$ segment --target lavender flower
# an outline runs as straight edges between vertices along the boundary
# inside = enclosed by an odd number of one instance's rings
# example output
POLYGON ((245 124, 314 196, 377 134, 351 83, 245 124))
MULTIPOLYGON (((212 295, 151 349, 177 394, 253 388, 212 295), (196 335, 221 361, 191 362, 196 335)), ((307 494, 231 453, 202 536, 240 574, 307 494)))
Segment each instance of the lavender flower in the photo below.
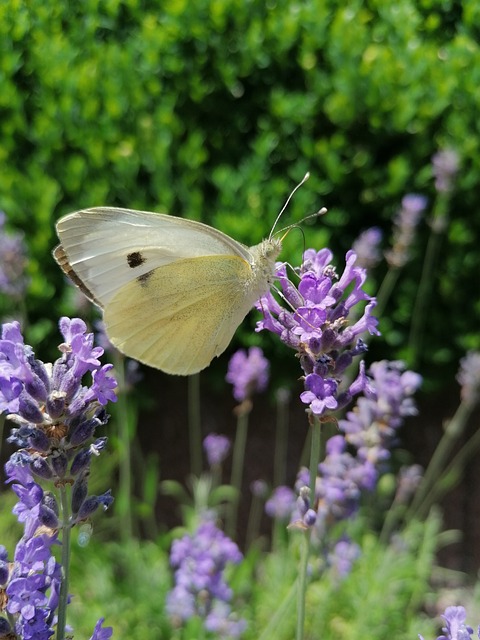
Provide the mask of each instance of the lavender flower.
POLYGON ((196 615, 204 620, 205 629, 215 631, 219 637, 237 637, 244 631, 245 623, 234 618, 229 604, 233 595, 224 578, 224 571, 228 563, 238 564, 242 557, 237 545, 221 532, 212 521, 206 521, 199 526, 193 536, 187 535, 173 543, 170 558, 171 565, 175 570, 175 586, 167 597, 167 610, 174 625, 179 626, 190 618, 196 615))
POLYGON ((420 484, 423 474, 423 468, 419 465, 415 464, 406 467, 402 467, 399 472, 397 478, 397 487, 395 497, 395 503, 405 504, 408 503, 411 498, 420 484))
MULTIPOLYGON (((7 598, 6 603, 6 611, 15 624, 15 633, 23 640, 46 640, 54 634, 53 628, 57 620, 56 612, 59 604, 59 596, 62 580, 62 571, 52 552, 53 547, 59 544, 56 531, 59 527, 58 508, 55 498, 36 483, 27 464, 19 464, 17 455, 6 464, 7 482, 12 482, 12 488, 20 499, 13 511, 24 525, 24 535, 17 544, 13 561, 9 564, 4 547, 0 552, 0 574, 7 598)), ((100 620, 91 640, 107 640, 112 634, 111 628, 102 629, 100 620)), ((0 618, 0 633, 2 628, 0 618)))
POLYGON ((366 271, 355 264, 357 257, 353 250, 347 253, 345 270, 341 276, 337 275, 335 268, 331 263, 332 255, 327 248, 317 253, 313 250, 306 250, 300 271, 300 281, 297 287, 287 278, 286 265, 277 265, 277 276, 280 282, 283 296, 290 308, 282 307, 270 292, 261 298, 256 307, 263 312, 263 320, 257 324, 257 331, 265 329, 277 334, 284 343, 296 350, 305 376, 305 391, 301 396, 302 401, 309 406, 311 413, 322 415, 332 410, 341 408, 363 389, 365 381, 363 367, 356 380, 345 389, 341 387, 342 376, 354 357, 366 352, 366 346, 359 336, 366 332, 377 335, 377 319, 370 315, 376 303, 362 288, 366 278, 366 271), (355 307, 367 301, 361 318, 352 324, 348 325, 348 316, 355 307))
MULTIPOLYGON (((471 627, 465 624, 466 616, 466 609, 462 606, 451 606, 446 608, 444 613, 442 616, 446 624, 442 629, 443 634, 437 637, 437 640, 471 640, 471 637, 474 631, 471 627)), ((419 635, 420 640, 424 640, 423 636, 419 635)))
POLYGON ((403 267, 409 260, 409 251, 414 239, 417 225, 418 225, 421 215, 425 209, 428 201, 426 197, 416 194, 408 194, 402 199, 401 208, 394 220, 393 243, 391 249, 385 252, 385 256, 387 261, 392 267, 399 268, 403 267))
MULTIPOLYGON (((76 456, 83 445, 91 439, 97 427, 105 424, 108 418, 103 407, 107 402, 117 400, 114 391, 117 382, 110 374, 112 365, 101 365, 98 359, 104 350, 93 346, 93 334, 86 333, 86 327, 82 320, 62 318, 59 325, 65 341, 58 347, 63 355, 53 364, 45 364, 35 358, 32 348, 24 343, 18 322, 3 324, 0 345, 0 411, 9 413, 8 418, 19 426, 13 429, 9 441, 21 447, 23 463, 27 462, 34 473, 57 482, 65 482, 67 463, 73 459, 72 466, 77 462, 76 456), (93 379, 90 387, 82 386, 82 377, 90 371, 93 379)), ((105 441, 101 439, 96 441, 90 452, 96 454, 104 447, 105 441)))
POLYGON ((372 269, 381 261, 381 255, 379 247, 383 235, 381 229, 377 227, 371 227, 360 234, 357 239, 353 242, 352 247, 357 256, 357 266, 367 269, 372 269))
POLYGON ((112 636, 113 632, 112 627, 103 627, 104 618, 100 618, 97 622, 95 627, 94 632, 90 639, 91 640, 108 640, 112 636))
POLYGON ((26 252, 22 233, 13 233, 7 234, 5 230, 5 225, 6 217, 5 213, 0 211, 0 291, 10 296, 18 298, 22 296, 25 289, 26 281, 24 274, 26 263, 26 252))
MULTIPOLYGON (((327 440, 325 460, 318 465, 318 474, 315 481, 315 496, 310 495, 310 472, 305 467, 299 471, 295 486, 298 496, 296 503, 288 488, 279 487, 274 493, 275 498, 269 506, 269 512, 275 516, 278 509, 277 493, 281 498, 287 492, 283 503, 285 507, 281 514, 286 519, 290 519, 290 527, 302 529, 312 528, 316 531, 318 539, 322 540, 327 530, 337 523, 353 516, 358 510, 361 497, 365 492, 370 492, 375 488, 379 475, 390 455, 390 449, 395 442, 396 432, 403 422, 404 417, 415 414, 416 410, 412 396, 421 383, 421 376, 406 370, 403 363, 383 361, 371 364, 368 377, 365 373, 365 395, 357 399, 355 407, 347 414, 345 419, 337 421, 340 433, 327 440)), ((415 467, 415 476, 411 482, 418 482, 419 468, 415 467)))
POLYGON ((279 486, 274 491, 265 505, 265 512, 271 517, 280 520, 288 521, 291 517, 296 501, 295 493, 291 488, 284 486, 279 486))
POLYGON ((210 467, 221 464, 229 453, 231 444, 229 439, 226 436, 214 434, 208 434, 202 443, 207 457, 208 463, 210 467))
POLYGON ((421 384, 422 380, 420 376, 414 372, 406 371, 403 363, 399 361, 392 362, 384 360, 372 364, 369 371, 368 396, 359 398, 353 410, 347 413, 346 418, 339 421, 339 427, 349 445, 353 445, 357 451, 358 457, 365 461, 369 461, 376 466, 391 455, 389 451, 394 441, 396 432, 403 422, 403 418, 412 415, 416 415, 417 411, 412 397, 421 384))
POLYGON ((234 385, 233 396, 239 403, 251 397, 256 392, 260 392, 265 390, 268 384, 269 376, 269 361, 264 357, 263 352, 259 347, 251 347, 247 352, 244 350, 238 350, 232 357, 229 362, 226 381, 234 385))
POLYGON ((460 369, 457 375, 457 379, 461 385, 461 399, 472 407, 479 401, 480 395, 480 353, 478 352, 470 351, 460 362, 460 369))
POLYGON ((347 577, 350 572, 355 561, 360 557, 361 553, 360 547, 355 543, 350 540, 344 539, 337 541, 333 549, 328 555, 328 564, 339 581, 347 577))
MULTIPOLYGON (((0 412, 9 412, 7 418, 18 426, 12 429, 9 441, 19 447, 6 464, 7 479, 19 500, 13 511, 24 526, 24 535, 17 545, 12 566, 8 574, 6 592, 8 597, 7 610, 15 624, 15 633, 24 640, 46 640, 53 635, 62 586, 62 571, 51 552, 52 546, 57 544, 57 535, 66 527, 71 527, 87 518, 101 505, 106 509, 113 500, 109 491, 99 496, 88 496, 87 482, 91 456, 98 455, 106 445, 106 438, 98 438, 92 442, 96 428, 108 422, 104 404, 115 399, 116 380, 110 375, 111 365, 101 366, 99 359, 104 350, 93 346, 93 334, 86 333, 86 327, 82 320, 61 318, 59 325, 64 341, 58 348, 62 354, 53 364, 45 364, 36 358, 32 348, 24 343, 18 322, 3 324, 0 342, 0 412), (41 483, 47 482, 65 497, 65 485, 72 485, 70 510, 66 513, 59 506, 65 507, 65 500, 58 501, 54 493, 44 490, 41 483), (82 386, 83 376, 90 372, 92 380, 90 386, 82 386)), ((112 635, 107 628, 102 630, 100 621, 93 635, 94 640, 104 640, 112 635)))
POLYGON ((263 480, 259 479, 254 481, 250 485, 250 489, 253 496, 260 499, 264 499, 268 493, 268 484, 263 480))
POLYGON ((437 152, 432 158, 432 167, 435 180, 435 187, 439 193, 448 193, 452 191, 454 186, 454 181, 459 169, 459 157, 456 151, 452 149, 445 149, 437 152))
POLYGON ((17 545, 6 583, 5 592, 8 598, 6 610, 15 622, 15 633, 24 640, 31 638, 37 640, 47 639, 54 633, 52 627, 55 621, 55 612, 58 605, 58 595, 62 578, 61 569, 50 549, 57 544, 57 536, 54 530, 59 524, 53 511, 53 522, 49 522, 51 508, 47 506, 44 493, 40 486, 35 483, 27 467, 18 468, 13 464, 7 464, 8 480, 14 482, 13 487, 20 499, 14 510, 20 521, 25 523, 24 535, 17 545))

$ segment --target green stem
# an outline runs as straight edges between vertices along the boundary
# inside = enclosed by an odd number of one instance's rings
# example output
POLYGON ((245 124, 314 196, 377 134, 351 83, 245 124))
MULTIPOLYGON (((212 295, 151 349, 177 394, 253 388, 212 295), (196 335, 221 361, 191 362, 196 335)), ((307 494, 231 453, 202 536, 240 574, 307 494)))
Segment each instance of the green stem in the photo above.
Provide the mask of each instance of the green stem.
POLYGON ((425 324, 425 319, 428 314, 428 308, 431 295, 435 269, 442 239, 443 233, 447 223, 447 212, 448 198, 439 196, 433 215, 432 230, 428 240, 421 276, 418 288, 412 316, 412 321, 409 339, 409 352, 412 359, 411 366, 416 368, 422 349, 422 342, 425 324))
POLYGON ((274 462, 273 487, 277 487, 284 484, 286 476, 287 442, 288 434, 288 408, 289 392, 285 389, 280 389, 277 394, 276 430, 274 462))
POLYGON ((449 422, 441 439, 435 450, 411 505, 409 512, 409 517, 425 514, 433 503, 432 492, 436 483, 441 475, 446 461, 453 447, 463 432, 474 406, 463 401, 459 406, 455 414, 449 422))
POLYGON ((442 473, 429 494, 429 501, 432 503, 437 502, 442 499, 447 492, 452 489, 455 484, 460 478, 465 468, 467 462, 478 450, 480 446, 480 432, 478 429, 474 434, 455 456, 442 473))
POLYGON ((385 276, 379 289, 377 296, 377 304, 375 310, 375 315, 379 318, 381 318, 384 310, 395 287, 401 270, 397 267, 390 267, 385 276))
POLYGON ((117 506, 117 512, 122 522, 121 535, 124 541, 132 539, 133 533, 133 523, 131 507, 132 501, 132 459, 131 444, 132 436, 130 426, 130 403, 127 402, 127 398, 125 380, 125 361, 122 355, 116 358, 115 365, 120 392, 118 395, 118 400, 116 413, 118 422, 119 438, 119 451, 120 455, 119 466, 119 492, 117 506))
POLYGON ((191 472, 193 476, 200 477, 202 470, 202 454, 201 431, 200 404, 200 378, 199 374, 195 374, 188 377, 188 418, 190 446, 190 456, 191 472))
POLYGON ((279 635, 279 630, 283 629, 291 615, 297 583, 294 583, 279 606, 275 610, 273 614, 270 618, 267 626, 263 631, 258 638, 258 640, 270 640, 278 635, 279 635))
POLYGON ((312 435, 311 439, 310 462, 309 468, 310 480, 309 489, 310 487, 310 496, 311 508, 315 509, 315 492, 316 480, 318 473, 318 465, 319 465, 322 447, 322 431, 321 429, 322 425, 318 417, 314 415, 311 424, 311 431, 312 435))
MULTIPOLYGON (((306 531, 303 536, 298 580, 297 611, 296 640, 303 640, 304 635, 305 617, 305 609, 308 573, 308 564, 310 549, 310 531, 306 531)), ((318 416, 311 413, 309 417, 310 421, 311 441, 309 473, 310 477, 309 490, 310 488, 310 507, 315 510, 315 490, 322 447, 322 424, 318 416)))
POLYGON ((71 526, 69 508, 69 502, 67 494, 67 490, 65 485, 60 485, 60 499, 62 514, 62 541, 61 562, 63 578, 60 589, 58 610, 57 633, 57 640, 64 640, 65 636, 66 622, 66 612, 68 601, 69 582, 70 556, 71 526))
POLYGON ((235 497, 231 504, 229 519, 227 530, 229 536, 233 538, 236 532, 237 521, 239 501, 241 493, 244 461, 248 429, 249 415, 248 411, 240 413, 238 416, 233 454, 231 481, 231 485, 235 490, 235 497))
POLYGON ((247 526, 245 547, 247 551, 254 541, 258 536, 262 514, 263 499, 254 494, 252 497, 248 522, 247 526))
POLYGON ((302 532, 302 541, 300 562, 298 580, 297 603, 296 639, 297 640, 303 640, 304 636, 305 616, 305 608, 308 568, 308 564, 310 549, 310 531, 302 532))

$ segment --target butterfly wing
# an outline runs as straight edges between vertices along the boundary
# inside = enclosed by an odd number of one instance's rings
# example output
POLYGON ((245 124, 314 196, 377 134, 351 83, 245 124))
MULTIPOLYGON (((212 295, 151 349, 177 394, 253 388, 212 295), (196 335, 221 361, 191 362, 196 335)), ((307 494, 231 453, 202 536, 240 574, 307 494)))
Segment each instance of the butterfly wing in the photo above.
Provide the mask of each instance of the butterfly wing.
POLYGON ((155 268, 188 258, 212 255, 236 255, 250 262, 251 256, 248 249, 225 234, 205 224, 168 215, 124 209, 101 207, 77 211, 62 218, 57 223, 57 232, 62 244, 54 250, 54 257, 64 271, 90 299, 103 308, 113 299, 120 289, 132 280, 150 272, 155 268))
POLYGON ((236 329, 260 294, 258 289, 268 288, 262 273, 258 275, 252 271, 253 255, 251 250, 219 231, 204 224, 167 215, 113 208, 94 208, 71 213, 57 222, 57 231, 62 244, 53 251, 55 258, 64 271, 90 299, 103 308, 107 333, 113 344, 127 355, 169 373, 186 375, 203 369, 227 347, 236 329))
POLYGON ((248 287, 252 277, 252 270, 248 262, 237 256, 220 255, 185 259, 159 267, 123 285, 105 307, 104 318, 107 332, 112 342, 119 350, 144 363, 172 374, 187 375, 201 370, 226 349, 236 329, 254 303, 256 294, 248 287))

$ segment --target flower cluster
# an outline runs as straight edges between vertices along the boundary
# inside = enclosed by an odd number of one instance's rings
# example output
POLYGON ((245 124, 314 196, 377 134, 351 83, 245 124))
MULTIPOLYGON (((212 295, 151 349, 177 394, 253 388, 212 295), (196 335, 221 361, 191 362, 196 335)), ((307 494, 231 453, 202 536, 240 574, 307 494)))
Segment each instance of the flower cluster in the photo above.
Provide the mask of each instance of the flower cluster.
POLYGON ((247 352, 241 349, 234 353, 229 362, 226 381, 234 385, 233 393, 234 397, 238 402, 242 402, 250 398, 256 392, 261 392, 265 390, 268 384, 269 376, 269 361, 264 357, 263 352, 259 347, 252 347, 247 352))
POLYGON ((5 231, 5 223, 6 217, 4 212, 0 211, 0 291, 5 294, 15 297, 21 297, 24 291, 26 282, 24 274, 26 260, 23 234, 17 232, 8 234, 5 231))
POLYGON ((300 397, 303 403, 308 404, 312 413, 319 416, 329 411, 342 408, 365 387, 364 367, 360 367, 360 374, 346 389, 341 388, 342 375, 355 357, 366 352, 366 345, 360 336, 366 332, 377 335, 377 319, 371 315, 376 302, 362 289, 366 279, 366 270, 356 265, 357 256, 353 250, 346 254, 346 266, 341 276, 337 275, 335 267, 331 264, 332 254, 327 248, 317 252, 311 249, 305 252, 303 263, 299 271, 300 281, 297 287, 287 278, 287 265, 277 265, 277 277, 280 283, 283 298, 290 308, 282 307, 270 292, 261 298, 256 307, 263 313, 263 320, 257 324, 257 331, 265 329, 276 333, 284 343, 296 350, 304 373, 305 390, 300 397), (360 317, 349 325, 354 310, 360 317), (360 316, 358 304, 367 303, 360 316))
POLYGON ((457 376, 457 380, 461 385, 461 399, 472 407, 480 400, 480 353, 478 352, 470 351, 460 362, 460 369, 457 376))
POLYGON ((93 444, 89 444, 97 427, 106 424, 108 417, 104 408, 108 401, 116 401, 114 390, 117 383, 111 372, 112 365, 101 365, 99 358, 103 353, 103 349, 93 346, 93 334, 86 332, 86 325, 81 319, 60 318, 59 325, 64 341, 58 348, 63 355, 52 364, 46 364, 35 358, 32 348, 24 343, 18 322, 7 323, 3 325, 0 343, 0 412, 8 412, 7 417, 19 426, 13 429, 9 441, 21 448, 11 459, 12 464, 28 465, 33 474, 59 485, 75 481, 72 492, 72 507, 77 521, 85 520, 102 501, 107 506, 112 500, 106 495, 97 499, 86 498, 86 486, 91 456, 96 455, 105 447, 106 438, 99 438, 93 444), (91 372, 92 382, 90 387, 82 386, 82 379, 87 372, 91 372))
MULTIPOLYGON (((116 381, 110 374, 111 365, 101 365, 99 358, 104 350, 93 346, 93 334, 87 332, 83 320, 62 318, 59 323, 64 342, 58 347, 62 355, 51 365, 36 359, 32 348, 25 344, 17 322, 3 324, 0 342, 0 412, 8 412, 7 418, 16 425, 8 440, 19 447, 6 464, 7 479, 19 500, 13 511, 24 525, 24 534, 17 546, 13 562, 6 571, 6 556, 2 556, 3 570, 0 574, 7 598, 3 604, 15 625, 14 632, 23 639, 47 640, 53 633, 62 582, 62 573, 51 552, 59 533, 90 517, 99 506, 108 507, 113 499, 108 491, 99 496, 88 496, 88 479, 91 457, 100 453, 106 445, 106 437, 93 439, 97 427, 106 424, 108 417, 103 406, 110 400, 114 402, 116 381), (93 380, 90 386, 82 386, 82 379, 89 371, 93 380), (70 504, 66 505, 66 485, 72 485, 70 504), (42 485, 48 482, 54 491, 43 490, 42 485), (62 498, 59 502, 54 492, 59 492, 62 498)), ((102 627, 100 620, 93 635, 93 640, 103 640, 111 636, 111 629, 102 627)))
POLYGON ((394 442, 396 433, 404 418, 409 416, 416 415, 417 411, 412 397, 421 385, 422 379, 420 375, 414 372, 406 370, 402 362, 384 360, 371 364, 369 371, 369 380, 366 396, 358 398, 356 405, 353 410, 348 412, 345 419, 339 421, 339 428, 343 432, 346 442, 354 447, 360 460, 371 463, 376 467, 390 456, 390 450, 394 442))
POLYGON ((382 232, 380 228, 376 227, 372 227, 362 232, 354 242, 353 241, 352 248, 357 256, 357 265, 366 269, 372 269, 379 263, 382 257, 379 247, 382 239, 382 232))
POLYGON ((275 519, 289 521, 296 503, 296 499, 295 492, 290 487, 284 486, 280 486, 275 488, 272 494, 265 504, 265 511, 270 517, 275 519))
MULTIPOLYGON (((358 398, 354 408, 338 424, 340 433, 327 440, 325 460, 318 465, 318 474, 315 481, 315 496, 310 495, 310 475, 308 469, 302 468, 297 477, 295 488, 298 497, 295 502, 293 492, 286 487, 278 487, 266 507, 268 515, 277 517, 279 513, 290 520, 290 526, 301 529, 313 528, 319 540, 325 540, 325 534, 333 525, 352 516, 357 512, 362 494, 373 490, 377 483, 379 474, 390 455, 390 450, 395 442, 396 433, 404 418, 417 413, 412 397, 421 382, 421 377, 413 372, 406 371, 402 363, 382 361, 372 364, 365 378, 364 396, 358 398)), ((420 474, 415 468, 415 479, 420 474)))
POLYGON ((394 221, 393 241, 391 249, 385 253, 386 259, 390 266, 397 268, 403 267, 409 260, 409 252, 414 239, 416 230, 422 214, 426 207, 428 202, 426 197, 418 194, 408 194, 402 199, 400 211, 397 214, 394 221))
POLYGON ((203 442, 204 450, 206 454, 208 463, 210 467, 220 465, 225 459, 230 451, 231 443, 228 437, 218 434, 213 433, 206 436, 203 442))
POLYGON ((203 621, 204 628, 208 631, 215 633, 217 637, 240 637, 246 626, 246 622, 233 616, 230 606, 232 592, 224 578, 225 567, 229 563, 237 564, 241 561, 242 555, 236 544, 232 541, 211 521, 205 521, 200 525, 192 536, 186 535, 173 543, 170 558, 171 565, 175 570, 175 586, 167 597, 167 610, 174 624, 179 625, 194 616, 199 616, 203 621))
MULTIPOLYGON (((14 482, 13 489, 20 499, 14 510, 20 521, 25 523, 24 535, 16 547, 13 563, 9 563, 6 550, 0 546, 0 583, 5 595, 6 606, 1 608, 9 615, 10 620, 15 619, 15 633, 24 640, 47 640, 53 633, 52 627, 55 621, 55 614, 58 604, 61 581, 61 568, 54 558, 51 549, 57 542, 55 527, 57 523, 57 514, 48 504, 49 500, 39 485, 35 483, 28 468, 7 464, 8 481, 14 482)), ((0 618, 1 625, 9 632, 13 631, 6 619, 0 618)))
MULTIPOLYGON (((445 609, 445 611, 442 617, 445 621, 445 625, 442 629, 443 635, 438 636, 436 640, 471 640, 472 635, 474 632, 473 628, 466 624, 466 609, 462 606, 450 606, 445 609)), ((480 627, 477 634, 480 639, 480 627)), ((419 635, 420 640, 424 640, 423 636, 419 635)))
POLYGON ((432 167, 435 180, 435 187, 439 193, 449 193, 453 190, 455 179, 459 169, 460 160, 456 151, 452 149, 445 149, 437 152, 432 158, 432 167))

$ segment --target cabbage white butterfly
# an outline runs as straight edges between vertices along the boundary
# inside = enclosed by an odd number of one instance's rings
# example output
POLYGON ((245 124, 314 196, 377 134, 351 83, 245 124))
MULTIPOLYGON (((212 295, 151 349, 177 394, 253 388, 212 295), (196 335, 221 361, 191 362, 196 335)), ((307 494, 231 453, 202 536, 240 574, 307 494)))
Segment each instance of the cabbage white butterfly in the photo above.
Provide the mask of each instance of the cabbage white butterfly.
POLYGON ((60 267, 88 298, 102 309, 107 334, 112 343, 124 354, 169 374, 188 375, 201 371, 226 349, 239 325, 257 300, 268 291, 274 280, 275 262, 281 250, 281 240, 273 237, 273 229, 294 193, 308 177, 308 173, 292 192, 278 215, 269 237, 256 246, 248 247, 206 224, 169 215, 118 208, 102 207, 81 210, 62 217, 55 226, 61 244, 54 249, 53 255, 60 267))
POLYGON ((103 310, 106 331, 111 341, 121 352, 146 364, 172 374, 193 374, 203 369, 227 348, 237 328, 257 299, 267 292, 274 279, 275 261, 281 251, 281 240, 270 238, 249 248, 206 224, 163 214, 115 208, 101 207, 81 210, 67 215, 57 222, 56 229, 61 243, 54 251, 54 257, 62 269, 87 297, 103 310))

